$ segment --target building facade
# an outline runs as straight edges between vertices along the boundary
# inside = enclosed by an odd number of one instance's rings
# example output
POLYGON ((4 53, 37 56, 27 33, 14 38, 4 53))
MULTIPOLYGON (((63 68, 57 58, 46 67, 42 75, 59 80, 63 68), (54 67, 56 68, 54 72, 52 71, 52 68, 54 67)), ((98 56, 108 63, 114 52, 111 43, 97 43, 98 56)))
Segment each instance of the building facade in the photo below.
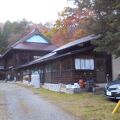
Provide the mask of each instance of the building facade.
POLYGON ((91 42, 92 41, 100 39, 100 35, 90 35, 74 41, 62 46, 58 48, 54 45, 50 43, 50 41, 41 34, 36 29, 30 33, 22 39, 10 47, 3 55, 0 59, 1 66, 5 66, 0 68, 1 74, 4 73, 6 78, 10 77, 11 81, 15 78, 18 80, 23 80, 24 76, 29 76, 29 81, 31 80, 31 76, 34 75, 39 75, 40 83, 42 84, 46 83, 55 84, 63 83, 61 84, 72 84, 78 82, 81 78, 85 81, 93 80, 97 83, 105 83, 106 81, 106 77, 109 73, 109 78, 112 78, 112 61, 111 56, 104 52, 98 52, 94 51, 95 47, 91 42))
POLYGON ((89 36, 76 40, 65 45, 60 47, 61 48, 56 49, 50 53, 38 59, 27 64, 25 64, 16 69, 16 71, 18 71, 22 77, 21 78, 25 75, 30 74, 30 75, 34 74, 38 74, 40 77, 40 82, 43 83, 47 83, 56 84, 60 83, 67 84, 72 84, 77 82, 81 79, 85 80, 86 81, 92 79, 97 83, 105 83, 106 81, 106 75, 109 74, 109 77, 112 78, 112 70, 111 65, 112 67, 111 59, 111 55, 109 55, 104 52, 95 52, 94 50, 95 46, 91 44, 91 41, 96 40, 100 37, 99 36, 89 35, 89 36))
MULTIPOLYGON (((4 74, 6 74, 3 76, 7 77, 9 75, 11 80, 15 78, 13 77, 17 77, 18 80, 19 78, 19 73, 16 72, 15 69, 20 66, 24 64, 26 64, 43 56, 49 53, 55 49, 58 48, 54 45, 36 29, 35 29, 30 33, 14 44, 2 55, 0 59, 1 59, 0 62, 2 65, 0 66, 4 66, 4 72, 5 70, 4 74)), ((2 76, 1 80, 3 78, 2 76)), ((2 74, 2 69, 1 72, 2 74)))

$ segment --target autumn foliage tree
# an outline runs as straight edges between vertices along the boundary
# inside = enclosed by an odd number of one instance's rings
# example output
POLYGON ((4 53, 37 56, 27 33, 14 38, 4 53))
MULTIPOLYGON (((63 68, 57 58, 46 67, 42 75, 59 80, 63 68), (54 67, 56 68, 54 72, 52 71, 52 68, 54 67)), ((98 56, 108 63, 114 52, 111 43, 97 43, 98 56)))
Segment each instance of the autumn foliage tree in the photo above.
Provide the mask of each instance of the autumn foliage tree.
POLYGON ((89 34, 89 32, 87 26, 89 24, 89 20, 90 16, 91 16, 90 11, 86 10, 87 11, 81 12, 77 9, 79 8, 74 8, 74 9, 69 7, 65 7, 63 11, 58 14, 59 16, 59 17, 56 21, 55 25, 54 25, 53 29, 50 30, 47 34, 47 36, 51 38, 53 42, 54 43, 58 45, 62 45, 69 42, 84 36, 88 34, 89 34))
POLYGON ((70 0, 74 2, 74 3, 77 7, 80 12, 82 11, 89 10, 92 12, 92 16, 90 21, 90 25, 89 23, 88 28, 92 33, 97 34, 101 34, 101 39, 95 42, 95 43, 98 47, 95 49, 98 51, 105 51, 112 54, 116 55, 116 57, 119 57, 120 55, 120 0, 70 0))

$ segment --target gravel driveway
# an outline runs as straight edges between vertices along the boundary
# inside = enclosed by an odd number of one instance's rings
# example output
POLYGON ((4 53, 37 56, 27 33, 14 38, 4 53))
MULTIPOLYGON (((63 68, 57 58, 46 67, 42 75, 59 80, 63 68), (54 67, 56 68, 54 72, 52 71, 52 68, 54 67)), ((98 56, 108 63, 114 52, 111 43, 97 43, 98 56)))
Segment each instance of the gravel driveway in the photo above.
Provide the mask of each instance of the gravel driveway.
POLYGON ((0 120, 80 120, 78 119, 67 113, 66 113, 56 106, 52 104, 48 101, 43 98, 36 95, 32 93, 32 92, 25 88, 19 86, 12 83, 0 83, 0 110, 2 107, 2 111, 0 111, 0 120))

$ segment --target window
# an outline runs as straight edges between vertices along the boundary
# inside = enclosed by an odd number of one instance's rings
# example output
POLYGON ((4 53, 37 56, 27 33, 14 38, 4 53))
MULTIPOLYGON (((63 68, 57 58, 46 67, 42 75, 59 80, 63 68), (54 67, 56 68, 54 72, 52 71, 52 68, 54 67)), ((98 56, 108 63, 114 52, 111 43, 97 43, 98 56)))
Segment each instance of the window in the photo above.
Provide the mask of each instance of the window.
POLYGON ((75 69, 78 70, 94 70, 94 59, 91 58, 91 59, 84 58, 86 59, 82 58, 76 58, 75 61, 75 69))

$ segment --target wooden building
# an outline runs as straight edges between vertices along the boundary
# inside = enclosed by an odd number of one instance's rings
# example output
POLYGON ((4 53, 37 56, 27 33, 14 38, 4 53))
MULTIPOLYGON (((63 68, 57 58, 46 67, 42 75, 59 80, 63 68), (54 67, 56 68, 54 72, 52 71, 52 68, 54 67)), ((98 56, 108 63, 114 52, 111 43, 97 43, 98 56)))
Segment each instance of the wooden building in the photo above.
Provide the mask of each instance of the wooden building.
POLYGON ((5 73, 4 64, 4 60, 2 59, 2 55, 0 55, 0 80, 4 80, 5 78, 5 73))
POLYGON ((62 46, 59 48, 54 50, 50 53, 38 59, 28 63, 20 66, 16 68, 16 71, 22 75, 20 76, 22 76, 29 73, 30 75, 35 74, 41 75, 40 76, 40 82, 43 83, 51 83, 55 84, 57 83, 70 84, 78 82, 81 79, 87 80, 94 79, 95 82, 98 83, 102 83, 106 82, 106 76, 108 73, 111 78, 112 76, 111 59, 111 55, 109 55, 103 52, 95 52, 94 50, 95 46, 91 44, 91 41, 96 40, 101 36, 99 35, 89 35, 89 36, 79 39, 62 46))
MULTIPOLYGON (((58 48, 54 45, 44 36, 36 29, 35 29, 30 33, 14 44, 3 54, 0 61, 4 67, 4 72, 5 70, 6 78, 9 74, 11 81, 16 75, 17 79, 20 79, 20 73, 16 72, 16 68, 19 68, 17 67, 24 65, 22 64, 26 64, 32 61, 42 57, 43 56, 49 53, 55 49, 58 48), (4 62, 4 63, 2 62, 3 60, 4 62)), ((1 72, 2 74, 2 71, 1 72)))

